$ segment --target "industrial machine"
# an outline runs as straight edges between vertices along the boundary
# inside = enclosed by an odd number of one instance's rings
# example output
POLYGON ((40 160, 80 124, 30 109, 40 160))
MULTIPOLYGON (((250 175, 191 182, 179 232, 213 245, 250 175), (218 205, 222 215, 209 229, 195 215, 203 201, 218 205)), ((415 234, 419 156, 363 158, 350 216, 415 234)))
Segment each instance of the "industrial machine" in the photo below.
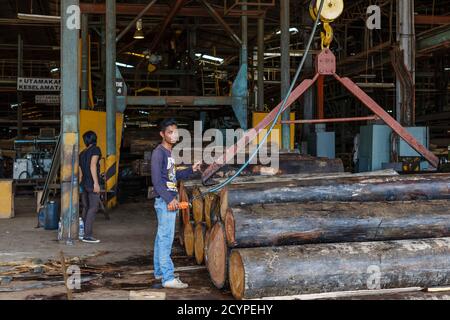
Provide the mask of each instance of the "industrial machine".
POLYGON ((44 139, 36 138, 38 139, 26 140, 15 140, 14 147, 17 155, 14 162, 13 171, 13 180, 19 180, 42 179, 49 173, 51 167, 53 151, 54 151, 57 140, 55 138, 49 139, 44 139))
MULTIPOLYGON (((396 135, 395 135, 390 127, 386 125, 369 125, 360 127, 360 142, 358 150, 358 172, 372 171, 390 168, 400 171, 408 172, 413 171, 420 171, 429 169, 428 162, 424 161, 422 156, 396 135)), ((406 130, 420 143, 427 148, 429 147, 429 131, 427 127, 405 127, 406 130)))

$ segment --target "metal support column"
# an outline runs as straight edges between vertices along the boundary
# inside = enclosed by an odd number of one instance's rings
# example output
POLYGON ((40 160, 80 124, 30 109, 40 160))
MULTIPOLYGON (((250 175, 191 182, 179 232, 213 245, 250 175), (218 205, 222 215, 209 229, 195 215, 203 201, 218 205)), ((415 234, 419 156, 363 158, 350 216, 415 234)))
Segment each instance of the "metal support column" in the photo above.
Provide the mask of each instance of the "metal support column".
MULTIPOLYGON (((414 84, 415 82, 415 38, 414 15, 414 0, 397 0, 397 40, 403 53, 405 65, 410 74, 414 84)), ((396 83, 396 120, 401 123, 409 126, 414 125, 414 96, 412 99, 413 103, 411 103, 406 106, 405 118, 403 120, 401 117, 402 102, 405 100, 399 80, 397 78, 396 83)))
POLYGON ((106 189, 108 193, 107 206, 109 208, 116 206, 116 172, 117 168, 116 153, 116 77, 116 0, 106 0, 106 134, 107 138, 106 145, 106 151, 107 155, 106 160, 106 171, 105 175, 106 183, 106 189))
POLYGON ((264 111, 264 48, 264 17, 258 17, 257 44, 257 89, 258 87, 257 96, 257 111, 264 111))
MULTIPOLYGON (((17 136, 19 140, 23 137, 23 126, 22 115, 23 111, 22 106, 22 93, 21 91, 17 91, 17 136)), ((23 40, 21 36, 21 32, 18 35, 18 57, 17 55, 18 62, 17 73, 17 77, 23 77, 23 40)))
MULTIPOLYGON (((289 15, 289 10, 290 0, 280 0, 280 6, 281 42, 280 46, 281 54, 281 101, 285 98, 287 93, 289 89, 290 83, 290 38, 289 26, 290 22, 289 15)), ((282 149, 286 150, 290 150, 290 143, 291 139, 290 132, 290 125, 284 124, 282 127, 282 149)), ((286 121, 290 119, 290 107, 282 114, 282 120, 286 121)))
MULTIPOLYGON (((232 87, 232 107, 237 119, 238 119, 241 128, 245 130, 247 129, 247 122, 248 114, 247 116, 248 104, 248 44, 248 19, 244 12, 244 14, 241 18, 241 22, 242 42, 240 54, 240 68, 232 87)), ((242 4, 242 10, 247 11, 247 6, 242 4)))
POLYGON ((82 50, 81 65, 82 63, 81 72, 81 106, 80 104, 81 109, 88 109, 88 93, 89 95, 88 89, 89 85, 88 80, 88 59, 89 51, 88 34, 89 36, 88 27, 88 14, 81 14, 81 32, 82 50))
MULTIPOLYGON (((101 46, 100 55, 100 62, 101 70, 106 70, 106 22, 105 15, 101 15, 100 18, 100 24, 101 22, 100 31, 100 48, 101 46)), ((101 88, 103 95, 103 103, 106 107, 106 72, 101 72, 101 88)))
POLYGON ((66 244, 70 244, 78 238, 79 215, 78 210, 78 157, 79 145, 78 141, 79 131, 79 105, 80 101, 79 92, 79 57, 77 53, 79 52, 79 12, 70 8, 79 7, 79 0, 62 0, 61 5, 61 105, 61 133, 62 137, 61 156, 61 209, 62 231, 62 239, 66 244))
MULTIPOLYGON (((303 119, 308 120, 313 119, 314 115, 315 95, 316 88, 313 85, 304 95, 303 100, 303 104, 302 113, 303 119)), ((303 124, 301 127, 301 138, 303 145, 303 151, 307 153, 307 142, 314 126, 310 124, 303 124)), ((312 28, 313 22, 306 7, 301 9, 302 25, 308 26, 308 30, 312 28)), ((305 60, 304 71, 305 74, 309 74, 314 72, 314 60, 312 55, 308 55, 305 60)), ((308 41, 309 33, 308 31, 304 32, 303 40, 305 43, 308 41)))

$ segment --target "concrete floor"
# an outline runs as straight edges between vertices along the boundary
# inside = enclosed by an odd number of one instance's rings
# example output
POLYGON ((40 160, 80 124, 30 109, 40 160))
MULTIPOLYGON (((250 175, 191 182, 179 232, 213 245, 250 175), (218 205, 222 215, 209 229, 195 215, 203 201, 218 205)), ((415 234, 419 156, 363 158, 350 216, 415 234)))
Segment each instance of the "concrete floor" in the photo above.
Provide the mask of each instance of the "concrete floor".
MULTIPOLYGON (((37 221, 34 197, 16 197, 16 217, 8 220, 0 220, 0 280, 2 280, 2 272, 11 274, 11 270, 32 263, 44 264, 53 261, 59 261, 61 249, 67 259, 77 258, 81 265, 92 267, 98 266, 109 271, 89 274, 94 280, 82 284, 82 290, 74 292, 74 299, 128 299, 131 290, 152 290, 165 291, 168 299, 231 299, 230 293, 217 290, 209 280, 207 272, 204 268, 180 272, 180 278, 190 284, 190 288, 183 290, 168 290, 160 288, 160 282, 155 280, 152 275, 135 275, 136 272, 152 270, 152 253, 156 227, 156 220, 152 202, 142 199, 124 204, 111 211, 109 221, 101 212, 97 216, 94 228, 94 236, 101 240, 101 244, 88 244, 77 241, 72 247, 57 242, 57 231, 50 231, 36 228, 37 221)), ((66 299, 66 290, 62 284, 62 273, 45 282, 28 272, 16 275, 0 283, 0 299, 66 299)), ((184 256, 184 251, 175 241, 172 256, 176 267, 195 266, 195 259, 184 256)))
POLYGON ((102 212, 97 215, 94 227, 94 236, 102 241, 98 244, 88 244, 81 242, 77 242, 72 246, 61 244, 57 241, 57 231, 49 231, 42 228, 36 228, 37 222, 35 211, 35 200, 31 197, 16 198, 16 217, 8 220, 0 220, 0 262, 18 261, 36 258, 43 260, 53 259, 59 256, 59 251, 63 250, 64 254, 69 257, 77 256, 83 258, 99 255, 97 262, 101 263, 102 259, 109 262, 116 260, 122 260, 130 256, 143 255, 149 254, 153 246, 156 223, 152 203, 144 200, 134 203, 128 203, 110 212, 111 220, 106 220, 102 212))

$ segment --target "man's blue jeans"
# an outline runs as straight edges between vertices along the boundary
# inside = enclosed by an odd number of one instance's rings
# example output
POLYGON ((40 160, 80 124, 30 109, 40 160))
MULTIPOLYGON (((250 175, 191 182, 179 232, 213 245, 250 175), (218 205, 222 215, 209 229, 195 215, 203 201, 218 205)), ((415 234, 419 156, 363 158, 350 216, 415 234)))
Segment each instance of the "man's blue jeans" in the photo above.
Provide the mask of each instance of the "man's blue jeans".
POLYGON ((171 257, 171 251, 174 238, 177 211, 169 211, 167 207, 168 204, 160 197, 155 199, 154 207, 156 211, 158 223, 157 232, 154 247, 154 273, 155 277, 162 276, 162 283, 169 281, 174 279, 174 266, 171 257))

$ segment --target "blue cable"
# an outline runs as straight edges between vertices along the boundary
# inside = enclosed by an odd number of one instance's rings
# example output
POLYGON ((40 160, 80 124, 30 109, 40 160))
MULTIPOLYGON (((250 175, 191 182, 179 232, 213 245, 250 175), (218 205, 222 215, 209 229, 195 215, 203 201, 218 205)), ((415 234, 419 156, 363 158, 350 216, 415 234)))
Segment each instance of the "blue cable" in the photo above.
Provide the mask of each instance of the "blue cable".
POLYGON ((305 52, 287 93, 280 108, 279 109, 269 129, 263 138, 261 142, 250 157, 236 173, 225 181, 201 194, 200 197, 206 194, 218 191, 224 187, 232 182, 250 163, 256 155, 271 133, 277 122, 284 108, 287 103, 288 99, 292 92, 300 74, 302 70, 311 46, 320 18, 322 10, 325 0, 321 0, 320 6, 317 15, 305 52))

